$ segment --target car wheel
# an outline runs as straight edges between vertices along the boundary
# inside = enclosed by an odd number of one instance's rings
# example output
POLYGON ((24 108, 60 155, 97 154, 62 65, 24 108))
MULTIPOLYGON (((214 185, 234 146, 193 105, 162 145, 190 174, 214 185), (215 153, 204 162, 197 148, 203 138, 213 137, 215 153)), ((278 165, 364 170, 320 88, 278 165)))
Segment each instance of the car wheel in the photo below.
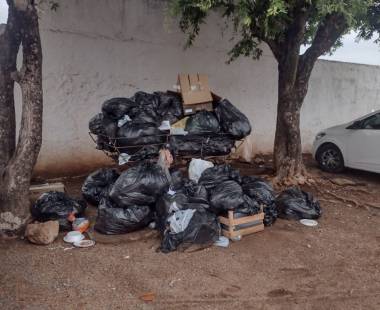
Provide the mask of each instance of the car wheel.
POLYGON ((330 144, 325 144, 321 146, 318 150, 316 155, 316 159, 321 169, 328 172, 337 173, 343 171, 344 167, 344 160, 341 152, 337 146, 333 144, 329 143, 330 144))

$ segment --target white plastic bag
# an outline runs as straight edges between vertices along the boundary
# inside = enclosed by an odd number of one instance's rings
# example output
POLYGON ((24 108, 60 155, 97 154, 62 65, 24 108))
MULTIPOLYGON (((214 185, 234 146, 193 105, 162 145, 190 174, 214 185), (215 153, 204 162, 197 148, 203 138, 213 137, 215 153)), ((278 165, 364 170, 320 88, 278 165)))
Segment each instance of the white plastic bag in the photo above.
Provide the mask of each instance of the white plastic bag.
POLYGON ((118 120, 118 127, 121 127, 128 122, 132 120, 131 119, 128 115, 124 115, 121 119, 118 120))
POLYGON ((186 209, 188 210, 182 210, 176 211, 173 215, 168 218, 168 222, 170 223, 170 229, 171 233, 175 233, 176 234, 184 231, 187 227, 196 210, 190 209, 186 209))
POLYGON ((120 153, 118 160, 120 166, 125 164, 129 162, 129 161, 132 156, 126 153, 120 153))
POLYGON ((190 180, 192 180, 196 182, 198 182, 199 179, 204 170, 205 170, 208 168, 214 167, 214 165, 212 162, 203 160, 201 159, 192 159, 189 166, 189 176, 190 180))

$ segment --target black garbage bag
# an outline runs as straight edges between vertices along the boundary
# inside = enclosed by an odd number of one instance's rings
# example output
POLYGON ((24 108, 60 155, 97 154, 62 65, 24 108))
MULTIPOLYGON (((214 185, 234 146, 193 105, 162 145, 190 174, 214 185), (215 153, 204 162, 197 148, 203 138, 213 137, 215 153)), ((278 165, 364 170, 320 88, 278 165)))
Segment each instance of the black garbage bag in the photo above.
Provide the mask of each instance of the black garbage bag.
POLYGON ((184 156, 220 156, 227 155, 231 153, 231 149, 235 146, 235 142, 232 138, 228 136, 212 135, 199 135, 189 134, 187 135, 174 135, 170 137, 170 146, 173 151, 175 155, 184 156))
POLYGON ((278 215, 280 218, 297 220, 302 219, 317 219, 321 216, 322 210, 321 210, 319 202, 314 198, 312 194, 302 191, 297 187, 292 187, 282 192, 276 199, 276 204, 278 211, 278 215))
POLYGON ((264 218, 263 222, 265 226, 270 226, 274 224, 277 219, 278 215, 278 211, 275 203, 274 203, 271 205, 264 206, 263 210, 264 212, 264 218))
POLYGON ((118 208, 108 197, 104 197, 100 202, 98 209, 98 214, 94 228, 99 232, 103 234, 111 235, 116 234, 122 234, 132 232, 143 228, 147 226, 153 219, 153 214, 149 206, 131 206, 127 209, 122 208, 118 208))
POLYGON ((183 186, 181 190, 181 192, 188 196, 189 200, 190 203, 207 204, 209 203, 208 194, 207 190, 206 189, 203 185, 198 184, 195 182, 191 180, 186 180, 183 184, 183 186))
POLYGON ((158 157, 161 146, 159 145, 147 145, 142 147, 122 148, 121 150, 125 151, 128 154, 133 154, 130 160, 133 161, 141 161, 150 159, 158 157))
POLYGON ((105 130, 104 126, 103 121, 104 116, 103 113, 99 113, 90 119, 89 124, 89 129, 92 134, 98 135, 100 134, 105 135, 105 130))
POLYGON ((135 101, 136 105, 129 113, 130 116, 135 123, 153 123, 157 126, 158 123, 160 123, 160 115, 158 114, 158 110, 160 103, 160 97, 155 94, 151 94, 144 92, 140 91, 135 94, 132 99, 135 101))
POLYGON ((248 216, 260 213, 261 209, 259 204, 254 200, 252 199, 247 195, 243 195, 244 203, 243 205, 237 207, 234 211, 234 217, 237 218, 248 216))
POLYGON ((102 168, 95 171, 88 176, 84 182, 82 186, 82 195, 85 200, 92 205, 97 206, 102 198, 108 195, 111 188, 119 176, 119 173, 115 169, 107 168, 102 168))
POLYGON ((209 212, 201 207, 196 209, 188 225, 184 231, 177 233, 172 233, 169 228, 165 231, 164 236, 161 243, 161 252, 167 253, 176 250, 179 246, 183 249, 185 249, 193 244, 196 244, 206 246, 211 246, 214 242, 218 240, 220 235, 220 226, 216 215, 209 212))
POLYGON ((156 94, 152 94, 142 91, 138 91, 140 92, 136 92, 132 99, 134 100, 138 107, 143 106, 148 106, 152 108, 150 109, 157 111, 160 105, 160 96, 159 96, 156 94))
POLYGON ((161 121, 168 121, 172 124, 183 118, 182 98, 180 94, 173 92, 167 91, 169 92, 156 92, 153 93, 159 97, 159 104, 157 112, 161 119, 161 121))
POLYGON ((60 230, 71 230, 71 224, 68 220, 68 216, 73 213, 78 217, 82 216, 86 208, 86 203, 82 200, 78 200, 68 197, 65 193, 52 191, 42 194, 41 196, 35 203, 31 208, 31 213, 34 219, 38 221, 43 222, 51 220, 59 220, 60 230))
POLYGON ((244 176, 242 179, 242 186, 244 193, 249 196, 260 204, 263 205, 270 205, 274 203, 275 199, 275 195, 273 187, 263 179, 253 176, 244 176))
POLYGON ((114 146, 115 144, 115 140, 114 140, 102 135, 98 135, 96 139, 97 146, 95 147, 99 150, 104 150, 106 151, 113 152, 116 150, 114 146))
POLYGON ((251 126, 248 118, 227 100, 223 98, 218 104, 215 109, 215 112, 218 118, 220 124, 223 131, 230 134, 237 139, 241 139, 247 136, 251 133, 251 126))
POLYGON ((175 191, 177 191, 183 188, 185 180, 182 173, 179 169, 172 169, 170 172, 171 180, 170 184, 170 188, 175 191))
POLYGON ((216 116, 213 112, 205 111, 206 110, 198 112, 197 113, 189 117, 186 123, 185 131, 186 131, 192 134, 197 134, 213 132, 211 133, 217 133, 220 131, 220 127, 219 122, 216 116))
POLYGON ((123 117, 124 115, 129 114, 129 113, 132 109, 136 107, 136 103, 132 100, 128 98, 118 97, 116 98, 112 98, 104 102, 102 106, 102 112, 109 118, 116 121, 123 117))
MULTIPOLYGON (((118 129, 117 137, 117 145, 120 151, 125 153, 129 149, 124 149, 124 147, 140 145, 157 144, 161 144, 165 143, 166 139, 166 135, 157 128, 156 124, 150 123, 142 123, 128 122, 118 129)), ((138 149, 135 148, 136 152, 138 149)))
POLYGON ((117 129, 117 125, 116 121, 106 117, 101 113, 99 113, 89 120, 89 129, 92 134, 104 136, 108 138, 115 138, 116 136, 117 129))
POLYGON ((245 202, 244 198, 243 191, 240 185, 234 181, 229 180, 218 184, 210 191, 210 203, 211 209, 214 213, 218 215, 223 213, 228 210, 234 210, 239 207, 243 206, 245 202))
POLYGON ((243 192, 263 207, 264 215, 264 226, 270 226, 276 221, 278 214, 275 202, 275 195, 273 187, 263 179, 253 176, 244 176, 242 179, 242 186, 243 192))
POLYGON ((169 187, 169 182, 162 168, 156 164, 150 163, 143 163, 130 168, 122 173, 115 183, 110 193, 111 199, 120 207, 127 207, 135 205, 150 205, 155 203, 159 196, 168 191, 169 187))
POLYGON ((233 168, 229 165, 223 164, 225 165, 220 165, 209 168, 204 171, 198 181, 198 184, 205 186, 207 190, 208 190, 225 181, 231 180, 235 181, 240 184, 241 180, 241 179, 239 171, 233 168))
POLYGON ((148 123, 153 124, 157 127, 160 123, 160 118, 158 114, 149 106, 141 106, 133 118, 133 122, 136 123, 146 124, 148 123))

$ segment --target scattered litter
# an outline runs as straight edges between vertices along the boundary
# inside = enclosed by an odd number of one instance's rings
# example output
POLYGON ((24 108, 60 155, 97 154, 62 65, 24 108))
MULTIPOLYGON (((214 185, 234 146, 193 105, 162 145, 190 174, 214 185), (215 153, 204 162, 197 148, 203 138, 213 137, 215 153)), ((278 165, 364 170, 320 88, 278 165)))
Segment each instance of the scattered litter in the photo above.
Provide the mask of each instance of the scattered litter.
POLYGON ((318 222, 314 220, 306 219, 302 219, 301 218, 300 223, 306 226, 313 227, 314 227, 318 226, 318 222))
POLYGON ((157 225, 156 224, 155 222, 152 222, 147 226, 151 229, 155 229, 157 225))
POLYGON ((220 236, 218 240, 213 244, 216 246, 223 247, 227 248, 229 245, 229 239, 223 236, 220 236))
POLYGON ((118 127, 121 127, 128 122, 132 121, 131 120, 131 119, 128 115, 124 115, 121 119, 118 120, 118 127))
POLYGON ((169 121, 165 120, 164 120, 158 128, 159 130, 163 131, 167 130, 171 130, 171 126, 169 121))
POLYGON ((168 149, 164 148, 159 151, 159 157, 157 163, 157 165, 161 167, 165 173, 166 176, 169 182, 171 183, 171 176, 169 170, 170 166, 172 165, 174 160, 172 155, 170 151, 168 149))
POLYGON ((329 180, 334 184, 341 186, 355 186, 359 184, 351 180, 343 178, 334 178, 329 180))
POLYGON ((76 248, 74 247, 66 247, 62 249, 64 250, 62 251, 66 251, 71 250, 76 248))
POLYGON ((64 236, 63 240, 68 243, 71 243, 78 242, 84 239, 85 238, 83 234, 78 231, 70 231, 64 236))
POLYGON ((235 242, 240 241, 241 241, 242 237, 243 236, 239 235, 235 237, 232 237, 231 240, 235 242))
POLYGON ((72 244, 76 247, 82 248, 86 248, 91 247, 95 245, 95 241, 91 240, 83 240, 75 242, 72 244))
POLYGON ((146 302, 150 302, 154 301, 154 300, 156 296, 157 295, 153 292, 147 292, 149 293, 145 293, 139 296, 140 299, 146 302))
POLYGON ((176 194, 177 193, 173 190, 169 189, 167 193, 172 196, 176 194))
POLYGON ((75 218, 73 222, 72 223, 72 228, 74 231, 78 231, 82 233, 86 232, 88 229, 90 225, 90 221, 88 219, 84 218, 75 218))
POLYGON ((119 167, 120 166, 128 163, 132 156, 126 153, 120 153, 119 157, 118 158, 119 167))
POLYGON ((182 128, 171 128, 170 130, 170 134, 173 135, 180 135, 184 136, 188 134, 189 133, 182 128))
POLYGON ((179 278, 178 279, 174 279, 169 282, 169 287, 172 287, 170 288, 174 287, 175 282, 178 282, 182 280, 179 278))

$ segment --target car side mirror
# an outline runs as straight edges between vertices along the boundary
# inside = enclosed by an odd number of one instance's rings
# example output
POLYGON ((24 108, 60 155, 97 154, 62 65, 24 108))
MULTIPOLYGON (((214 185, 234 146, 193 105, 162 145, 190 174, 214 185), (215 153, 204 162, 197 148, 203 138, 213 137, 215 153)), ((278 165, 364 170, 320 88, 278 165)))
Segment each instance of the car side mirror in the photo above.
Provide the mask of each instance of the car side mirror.
POLYGON ((361 129, 362 127, 362 121, 355 121, 355 122, 346 128, 347 129, 361 129))

